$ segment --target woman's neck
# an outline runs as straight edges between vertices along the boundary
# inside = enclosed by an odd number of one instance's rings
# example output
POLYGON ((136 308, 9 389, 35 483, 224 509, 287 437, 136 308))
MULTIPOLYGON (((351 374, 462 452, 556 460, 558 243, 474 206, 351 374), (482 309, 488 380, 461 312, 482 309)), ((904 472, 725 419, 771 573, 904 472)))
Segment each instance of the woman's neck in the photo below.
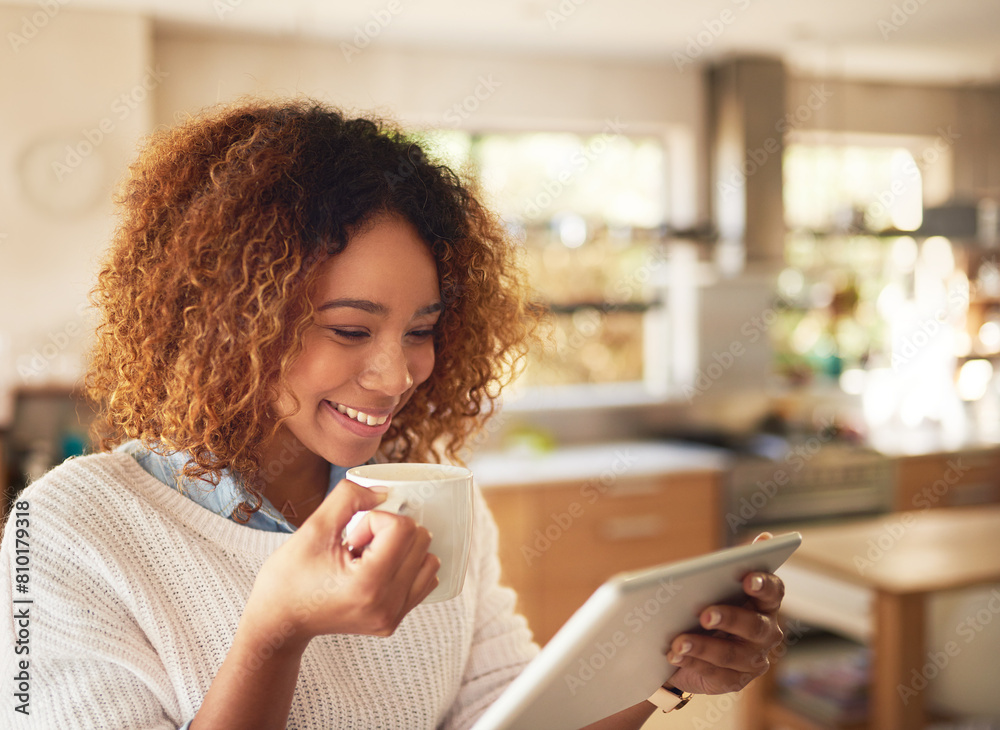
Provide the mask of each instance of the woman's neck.
POLYGON ((326 460, 310 451, 288 431, 282 429, 265 449, 257 488, 288 521, 297 527, 319 506, 328 489, 330 476, 330 465, 326 460))

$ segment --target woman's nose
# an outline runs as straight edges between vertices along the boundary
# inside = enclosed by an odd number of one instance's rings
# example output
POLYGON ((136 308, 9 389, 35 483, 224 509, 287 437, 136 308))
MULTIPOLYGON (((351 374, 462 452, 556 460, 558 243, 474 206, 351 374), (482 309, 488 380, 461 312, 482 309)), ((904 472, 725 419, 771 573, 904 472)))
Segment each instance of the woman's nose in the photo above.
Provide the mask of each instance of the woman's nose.
POLYGON ((404 350, 399 345, 380 349, 373 353, 359 379, 360 385, 366 389, 385 393, 391 395, 399 395, 407 391, 413 384, 413 379, 410 373, 409 366, 404 350))

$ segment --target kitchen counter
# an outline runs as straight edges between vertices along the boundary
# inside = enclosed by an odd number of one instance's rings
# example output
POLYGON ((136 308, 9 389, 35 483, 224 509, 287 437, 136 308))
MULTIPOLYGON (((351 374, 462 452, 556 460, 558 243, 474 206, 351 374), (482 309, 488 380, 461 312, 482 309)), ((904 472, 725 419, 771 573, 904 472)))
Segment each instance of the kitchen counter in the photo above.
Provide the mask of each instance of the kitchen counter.
POLYGON ((1000 441, 994 435, 969 432, 963 433, 950 433, 937 429, 887 429, 874 432, 868 437, 866 446, 888 457, 933 456, 940 456, 1000 450, 1000 441))
POLYGON ((722 472, 729 467, 731 452, 718 448, 675 442, 632 441, 568 446, 544 452, 515 451, 483 452, 472 459, 469 465, 475 475, 477 483, 484 489, 503 486, 580 481, 597 478, 606 473, 616 475, 645 476, 689 472, 722 472))

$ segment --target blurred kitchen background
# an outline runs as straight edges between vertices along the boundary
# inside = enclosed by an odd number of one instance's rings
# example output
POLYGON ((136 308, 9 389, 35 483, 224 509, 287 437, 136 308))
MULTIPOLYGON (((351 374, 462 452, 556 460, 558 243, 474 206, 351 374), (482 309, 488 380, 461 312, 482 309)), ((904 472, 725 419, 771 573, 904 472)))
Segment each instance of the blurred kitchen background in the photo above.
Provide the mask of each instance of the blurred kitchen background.
MULTIPOLYGON (((307 0, 41 0, 0 3, 0 480, 7 499, 54 464, 88 450, 89 409, 78 392, 92 321, 87 294, 113 225, 111 194, 143 136, 205 107, 249 94, 306 95, 352 110, 376 111, 406 127, 453 167, 473 177, 523 246, 534 289, 553 314, 549 345, 533 355, 498 417, 467 454, 505 533, 502 561, 542 642, 607 574, 743 542, 761 529, 825 528, 912 511, 984 516, 1000 502, 1000 4, 993 0, 808 0, 587 0, 311 2, 307 0), (573 510, 590 493, 602 495, 601 510, 573 510)), ((820 606, 847 600, 831 617, 809 605, 789 605, 793 642, 764 697, 700 699, 669 727, 921 727, 924 719, 877 720, 876 704, 902 700, 872 699, 872 588, 806 585, 820 606)), ((1000 576, 990 574, 928 598, 920 651, 904 672, 930 727, 996 727, 1000 716, 1000 576), (971 616, 976 637, 940 667, 926 664, 971 616)), ((983 554, 1000 554, 1000 532, 982 540, 983 554)))

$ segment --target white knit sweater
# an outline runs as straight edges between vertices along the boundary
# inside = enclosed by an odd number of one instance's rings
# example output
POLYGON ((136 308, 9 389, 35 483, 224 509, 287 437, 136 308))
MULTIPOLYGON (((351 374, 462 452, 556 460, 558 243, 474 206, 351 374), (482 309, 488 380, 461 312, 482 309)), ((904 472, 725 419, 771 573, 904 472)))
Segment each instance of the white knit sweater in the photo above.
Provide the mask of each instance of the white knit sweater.
MULTIPOLYGON (((27 510, 12 510, 0 549, 0 704, 3 728, 129 728, 175 728, 192 719, 227 652, 256 575, 266 557, 290 536, 250 529, 212 513, 150 476, 127 454, 102 454, 69 460, 26 489, 18 500, 27 510), (18 591, 17 550, 28 547, 28 593, 18 591), (27 539, 17 543, 16 514, 28 512, 27 539), (29 716, 17 711, 18 693, 26 690, 29 716)), ((288 721, 288 728, 468 728, 537 651, 523 618, 514 613, 515 593, 499 586, 496 527, 481 497, 477 495, 474 543, 464 590, 458 599, 414 608, 390 638, 332 634, 314 639, 305 652, 288 721)))

